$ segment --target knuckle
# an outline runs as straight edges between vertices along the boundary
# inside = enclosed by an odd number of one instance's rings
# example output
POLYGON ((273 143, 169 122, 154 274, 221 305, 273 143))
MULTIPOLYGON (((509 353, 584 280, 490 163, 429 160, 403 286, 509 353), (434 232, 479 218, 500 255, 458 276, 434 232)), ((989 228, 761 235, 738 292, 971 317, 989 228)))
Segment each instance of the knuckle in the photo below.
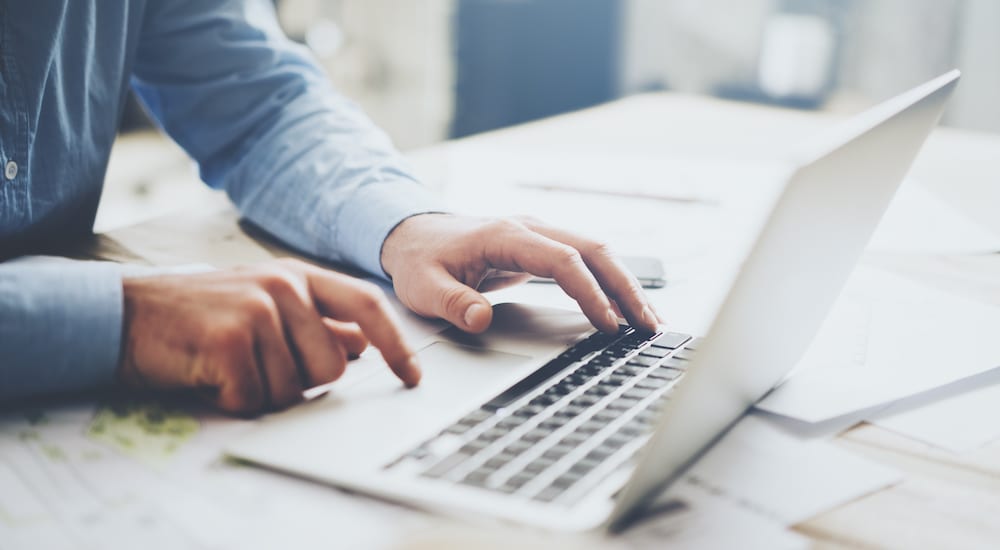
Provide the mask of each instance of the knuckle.
POLYGON ((248 292, 243 296, 243 300, 240 306, 241 311, 251 323, 257 323, 267 321, 273 318, 276 312, 276 305, 270 293, 261 289, 248 292))
POLYGON ((356 288, 357 302, 358 308, 367 313, 374 313, 383 310, 387 308, 387 300, 384 294, 378 286, 367 282, 363 282, 356 288))
POLYGON ((260 287, 270 294, 284 296, 298 292, 299 282, 291 270, 276 266, 262 271, 257 280, 260 287))
POLYGON ((608 258, 606 259, 614 258, 616 255, 610 244, 603 241, 592 241, 587 243, 586 247, 588 256, 599 258, 608 258))
POLYGON ((442 304, 447 312, 450 312, 454 314, 462 314, 462 307, 466 293, 460 287, 449 287, 444 290, 442 297, 442 304))
POLYGON ((567 246, 561 246, 554 253, 554 257, 558 265, 563 266, 572 266, 582 263, 582 258, 580 252, 574 248, 567 246))

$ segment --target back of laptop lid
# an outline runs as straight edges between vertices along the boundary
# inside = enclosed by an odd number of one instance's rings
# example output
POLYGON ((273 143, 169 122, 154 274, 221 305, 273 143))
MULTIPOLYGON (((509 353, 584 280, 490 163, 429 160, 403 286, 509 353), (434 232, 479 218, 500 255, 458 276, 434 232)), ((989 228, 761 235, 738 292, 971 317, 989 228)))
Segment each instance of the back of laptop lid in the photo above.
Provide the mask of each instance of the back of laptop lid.
POLYGON ((801 358, 842 288, 922 144, 939 119, 946 102, 959 79, 959 71, 952 71, 849 120, 831 144, 793 173, 772 210, 715 319, 686 376, 666 404, 655 433, 641 453, 639 464, 618 498, 609 522, 612 530, 620 528, 677 477, 739 419, 751 405, 785 377, 801 358))

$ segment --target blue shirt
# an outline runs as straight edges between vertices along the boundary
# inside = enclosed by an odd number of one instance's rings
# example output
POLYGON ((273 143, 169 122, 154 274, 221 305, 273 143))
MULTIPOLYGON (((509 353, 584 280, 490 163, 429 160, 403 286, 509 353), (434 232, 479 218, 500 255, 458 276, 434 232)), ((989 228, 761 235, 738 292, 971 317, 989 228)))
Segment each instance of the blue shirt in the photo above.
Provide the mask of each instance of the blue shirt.
MULTIPOLYGON (((128 88, 134 89, 157 122, 198 163, 203 181, 225 190, 246 218, 298 249, 329 260, 346 262, 384 277, 380 262, 381 243, 398 222, 412 215, 441 209, 409 173, 387 137, 351 102, 336 94, 309 53, 282 36, 270 3, 264 0, 0 0, 0 259, 49 250, 53 246, 91 233, 109 155, 128 88)), ((112 383, 118 362, 122 333, 122 267, 102 262, 0 262, 0 400, 40 393, 87 389, 112 383)))

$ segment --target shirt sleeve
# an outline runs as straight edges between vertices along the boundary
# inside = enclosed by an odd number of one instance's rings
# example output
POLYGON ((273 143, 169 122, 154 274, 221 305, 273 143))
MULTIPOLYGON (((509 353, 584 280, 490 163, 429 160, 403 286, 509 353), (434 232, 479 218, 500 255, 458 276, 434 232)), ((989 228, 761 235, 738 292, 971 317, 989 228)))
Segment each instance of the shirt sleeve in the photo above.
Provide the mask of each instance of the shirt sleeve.
POLYGON ((27 259, 0 263, 0 391, 0 401, 40 394, 85 390, 109 385, 114 381, 120 350, 122 330, 122 267, 111 263, 45 259, 27 259))
POLYGON ((271 2, 256 0, 166 0, 148 4, 134 67, 133 87, 158 122, 198 163, 202 179, 214 187, 224 188, 245 217, 295 248, 322 258, 352 264, 374 274, 385 276, 380 261, 381 246, 390 231, 405 218, 421 213, 442 211, 436 199, 413 178, 387 136, 370 121, 356 105, 336 93, 308 51, 287 39, 278 27, 271 2))

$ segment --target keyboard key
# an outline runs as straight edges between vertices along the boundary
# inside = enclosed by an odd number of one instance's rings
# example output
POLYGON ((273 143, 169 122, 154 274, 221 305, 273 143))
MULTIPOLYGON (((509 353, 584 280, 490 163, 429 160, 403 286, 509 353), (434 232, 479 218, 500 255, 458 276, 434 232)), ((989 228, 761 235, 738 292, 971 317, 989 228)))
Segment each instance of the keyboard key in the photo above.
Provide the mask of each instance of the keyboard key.
POLYGON ((610 449, 602 445, 592 450, 586 455, 585 459, 595 461, 599 463, 604 461, 614 453, 614 449, 610 449))
POLYGON ((600 397, 592 394, 588 391, 582 395, 578 396, 570 402, 570 405, 575 405, 588 408, 600 401, 600 397))
POLYGON ((646 409, 639 412, 634 418, 635 421, 639 423, 640 426, 652 426, 658 416, 656 411, 650 409, 646 409))
POLYGON ((543 502, 552 502, 561 495, 565 491, 565 487, 559 487, 554 485, 550 485, 537 494, 531 499, 543 502))
POLYGON ((488 478, 492 475, 492 472, 477 469, 465 476, 461 481, 461 483, 479 487, 486 487, 488 478))
POLYGON ((694 351, 697 351, 702 344, 703 344, 704 338, 700 337, 699 338, 695 338, 686 345, 685 348, 686 349, 694 351))
POLYGON ((674 332, 667 332, 658 337, 652 342, 652 346, 671 349, 675 349, 681 346, 685 342, 690 339, 690 336, 674 332))
POLYGON ((601 365, 594 364, 591 362, 579 367, 575 372, 587 378, 588 380, 602 372, 606 367, 601 365))
POLYGON ((590 360, 588 364, 603 367, 612 366, 619 358, 612 356, 600 355, 590 360))
POLYGON ((668 379, 663 377, 646 377, 636 382, 635 387, 640 388, 645 388, 655 390, 660 388, 670 383, 672 379, 668 379))
POLYGON ((616 419, 621 415, 621 411, 608 408, 596 412, 592 418, 594 420, 601 423, 606 424, 616 419))
POLYGON ((694 351, 687 348, 684 348, 677 351, 672 357, 673 359, 688 360, 692 359, 694 356, 694 351))
POLYGON ((533 443, 522 439, 519 439, 514 441, 504 448, 503 453, 509 453, 515 455, 520 455, 525 451, 533 446, 533 443))
POLYGON ((522 473, 514 476, 504 483, 503 487, 510 490, 510 492, 515 492, 521 489, 525 485, 532 480, 536 476, 528 474, 522 473))
POLYGON ((537 406, 546 407, 554 403, 559 400, 560 397, 546 394, 542 394, 532 399, 529 403, 537 406))
POLYGON ((427 477, 438 478, 442 477, 454 468, 469 458, 471 456, 459 451, 448 456, 425 471, 422 475, 427 477))
POLYGON ((683 373, 683 371, 670 367, 662 366, 650 372, 647 376, 650 378, 656 378, 665 380, 669 382, 678 379, 683 373))
POLYGON ((475 425, 493 416, 493 413, 487 410, 482 409, 478 409, 466 415, 462 420, 458 421, 463 424, 471 425, 475 425))
POLYGON ((571 451, 573 448, 565 445, 556 445, 548 450, 541 456, 550 460, 557 461, 563 457, 571 451))
POLYGON ((670 354, 671 350, 667 348, 660 347, 654 346, 650 346, 639 353, 642 356, 658 358, 662 358, 670 354))
POLYGON ((570 470, 561 475, 552 482, 552 485, 566 489, 572 486, 583 477, 579 474, 570 470))
POLYGON ((530 473, 537 474, 545 470, 555 463, 555 460, 543 457, 538 457, 527 465, 524 469, 525 472, 530 473))
POLYGON ((510 431, 516 428, 522 424, 526 419, 524 418, 512 415, 505 418, 498 423, 496 425, 494 429, 498 429, 506 431, 510 431))
POLYGON ((557 430, 566 424, 569 420, 568 418, 550 417, 550 418, 540 423, 539 427, 543 429, 551 432, 557 430))
POLYGON ((512 458, 507 455, 497 455, 485 462, 480 468, 485 471, 496 471, 508 464, 512 458))
POLYGON ((630 409, 639 403, 639 400, 634 398, 622 396, 612 401, 608 404, 608 408, 620 411, 622 411, 630 409))
POLYGON ((608 383, 603 382, 594 386, 593 386, 586 391, 586 395, 587 394, 594 397, 601 398, 615 391, 616 387, 608 383))
POLYGON ((662 366, 668 367, 680 370, 685 370, 689 367, 690 362, 686 360, 674 358, 670 358, 664 362, 662 366))
POLYGON ((479 439, 475 439, 462 446, 460 450, 462 452, 471 455, 473 455, 486 448, 490 444, 487 442, 479 439))
POLYGON ((620 374, 616 369, 616 372, 603 379, 612 385, 619 386, 623 384, 628 381, 631 377, 624 374, 620 374))
POLYGON ((599 431, 605 427, 607 423, 603 422, 591 419, 576 428, 576 432, 589 436, 599 431))
POLYGON ((581 476, 584 476, 601 464, 600 462, 595 460, 589 459, 585 457, 572 466, 569 470, 581 476))
POLYGON ((637 366, 644 367, 650 367, 656 365, 660 360, 659 358, 651 357, 644 355, 639 355, 628 361, 627 365, 637 366))
POLYGON ((508 431, 494 427, 479 435, 479 439, 483 441, 492 442, 497 440, 503 437, 508 431))
POLYGON ((530 443, 535 443, 542 440, 549 435, 550 431, 537 427, 527 432, 521 436, 520 440, 530 443))
POLYGON ((553 416, 560 419, 564 419, 568 421, 578 416, 571 411, 567 407, 563 407, 556 411, 553 416))
POLYGON ((631 365, 626 364, 619 367, 613 372, 618 373, 630 376, 636 376, 646 371, 646 367, 631 365))
POLYGON ((458 423, 459 424, 454 424, 445 429, 443 433, 447 434, 456 435, 461 435, 465 433, 474 427, 474 425, 469 425, 458 423))
POLYGON ((630 388, 623 393, 623 397, 634 398, 640 400, 652 394, 654 390, 647 388, 632 386, 634 387, 630 388))
POLYGON ((575 431, 568 434, 560 440, 559 444, 566 445, 572 447, 576 447, 580 444, 589 439, 589 435, 578 431, 575 431))

